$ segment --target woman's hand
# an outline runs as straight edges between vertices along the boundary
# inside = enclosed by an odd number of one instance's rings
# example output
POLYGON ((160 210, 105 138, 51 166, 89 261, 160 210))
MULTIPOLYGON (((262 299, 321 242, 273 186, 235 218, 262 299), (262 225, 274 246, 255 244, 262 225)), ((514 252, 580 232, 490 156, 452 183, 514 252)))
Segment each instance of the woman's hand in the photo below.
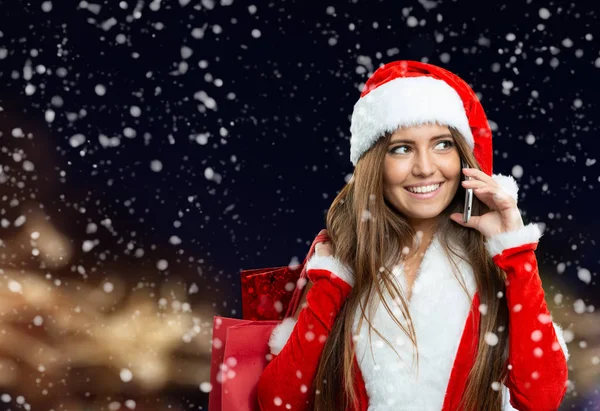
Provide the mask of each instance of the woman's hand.
MULTIPOLYGON (((333 252, 332 245, 331 241, 324 241, 326 242, 321 242, 316 244, 315 247, 315 254, 318 256, 331 256, 333 252)), ((327 234, 327 231, 328 230, 324 229, 319 232, 319 235, 323 234, 327 234)))
POLYGON ((466 176, 472 178, 461 182, 465 189, 472 188, 475 196, 487 206, 491 211, 481 216, 472 216, 468 223, 463 223, 463 213, 453 213, 450 218, 462 226, 475 229, 479 231, 487 238, 505 232, 514 231, 523 227, 524 225, 516 200, 489 176, 480 170, 469 168, 463 168, 462 171, 466 176))
MULTIPOLYGON (((315 244, 315 254, 318 256, 331 256, 333 252, 332 247, 331 241, 327 241, 315 244)), ((306 306, 306 300, 307 294, 313 284, 307 277, 306 279, 306 283, 303 290, 302 296, 297 309, 293 316, 297 321, 300 311, 306 306)), ((328 232, 324 229, 319 232, 319 235, 328 232)))

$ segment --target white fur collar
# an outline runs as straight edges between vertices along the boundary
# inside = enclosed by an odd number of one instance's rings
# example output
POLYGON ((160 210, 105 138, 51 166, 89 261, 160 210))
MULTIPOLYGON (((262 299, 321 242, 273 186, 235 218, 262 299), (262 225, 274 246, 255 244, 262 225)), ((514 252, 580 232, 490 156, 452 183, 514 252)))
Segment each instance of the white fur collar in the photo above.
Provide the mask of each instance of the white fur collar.
MULTIPOLYGON (((438 410, 442 409, 449 378, 476 287, 475 279, 471 267, 462 261, 456 261, 471 296, 467 295, 454 275, 449 261, 442 249, 437 234, 426 252, 413 286, 409 309, 416 332, 419 354, 419 372, 417 376, 416 361, 413 365, 413 345, 380 303, 376 306, 375 314, 370 317, 375 327, 394 347, 402 359, 373 331, 371 344, 369 344, 368 323, 364 322, 359 333, 355 338, 356 354, 369 398, 369 411, 385 411, 393 409, 412 410, 438 410)), ((406 288, 406 283, 401 265, 394 268, 400 286, 406 288)), ((399 309, 395 307, 389 295, 385 298, 398 319, 405 324, 399 309)), ((355 336, 360 316, 360 308, 355 316, 354 329, 355 336)))

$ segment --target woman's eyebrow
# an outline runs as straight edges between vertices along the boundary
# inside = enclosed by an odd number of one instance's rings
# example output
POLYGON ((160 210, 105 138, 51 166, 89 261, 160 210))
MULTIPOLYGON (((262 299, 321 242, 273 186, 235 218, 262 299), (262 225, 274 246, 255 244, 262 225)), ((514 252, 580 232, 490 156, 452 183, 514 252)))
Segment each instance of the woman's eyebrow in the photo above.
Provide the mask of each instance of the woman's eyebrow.
MULTIPOLYGON (((389 143, 390 145, 396 143, 415 143, 415 141, 414 140, 406 139, 397 139, 399 140, 394 140, 389 143)), ((430 141, 432 141, 444 138, 452 137, 452 135, 450 134, 444 134, 440 135, 434 136, 430 138, 430 141)))

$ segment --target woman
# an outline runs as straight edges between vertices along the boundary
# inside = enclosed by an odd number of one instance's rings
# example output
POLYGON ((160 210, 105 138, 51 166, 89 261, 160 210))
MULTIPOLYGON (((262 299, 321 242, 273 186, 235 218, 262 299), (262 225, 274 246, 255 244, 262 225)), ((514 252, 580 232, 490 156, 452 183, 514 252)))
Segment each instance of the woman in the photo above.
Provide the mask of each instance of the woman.
POLYGON ((307 263, 308 284, 303 309, 275 329, 270 342, 272 358, 258 384, 258 401, 260 410, 369 410, 557 410, 566 391, 568 353, 560 328, 552 322, 545 301, 534 252, 541 234, 536 224, 524 225, 517 204, 517 185, 511 177, 492 175, 492 150, 491 131, 481 104, 469 86, 454 74, 432 65, 411 61, 396 61, 380 67, 368 80, 353 113, 351 127, 351 160, 355 167, 353 178, 340 192, 327 214, 327 229, 331 242, 317 244, 316 253, 307 263), (465 189, 474 189, 473 216, 468 222, 462 222, 465 189))

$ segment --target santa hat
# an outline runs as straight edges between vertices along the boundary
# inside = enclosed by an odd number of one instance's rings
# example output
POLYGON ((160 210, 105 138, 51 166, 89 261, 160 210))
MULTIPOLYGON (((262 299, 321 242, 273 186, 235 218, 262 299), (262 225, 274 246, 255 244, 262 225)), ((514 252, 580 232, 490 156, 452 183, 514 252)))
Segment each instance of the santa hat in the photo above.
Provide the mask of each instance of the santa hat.
POLYGON ((355 166, 362 155, 371 148, 378 139, 388 132, 392 132, 400 127, 435 123, 456 128, 466 139, 483 171, 492 175, 492 134, 484 111, 479 100, 469 85, 458 76, 440 67, 415 61, 402 60, 389 63, 376 70, 368 80, 360 97, 354 108, 351 121, 351 161, 355 166))

